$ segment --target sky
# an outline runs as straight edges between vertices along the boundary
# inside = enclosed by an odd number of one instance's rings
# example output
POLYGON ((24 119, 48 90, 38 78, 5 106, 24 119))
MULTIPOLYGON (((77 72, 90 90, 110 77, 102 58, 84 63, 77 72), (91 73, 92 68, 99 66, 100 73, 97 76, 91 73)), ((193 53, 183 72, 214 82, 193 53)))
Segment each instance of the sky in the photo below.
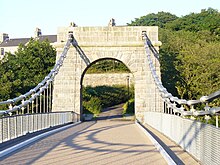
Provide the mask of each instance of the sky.
POLYGON ((208 9, 209 7, 216 9, 220 12, 220 0, 0 0, 0 33, 7 33, 10 38, 19 38, 30 37, 34 35, 34 32, 37 27, 41 29, 43 35, 57 34, 57 28, 69 26, 71 22, 75 22, 79 26, 107 26, 110 19, 114 18, 117 25, 126 25, 136 18, 152 13, 157 13, 162 11, 171 13, 179 17, 192 13, 199 13, 203 9, 208 9))

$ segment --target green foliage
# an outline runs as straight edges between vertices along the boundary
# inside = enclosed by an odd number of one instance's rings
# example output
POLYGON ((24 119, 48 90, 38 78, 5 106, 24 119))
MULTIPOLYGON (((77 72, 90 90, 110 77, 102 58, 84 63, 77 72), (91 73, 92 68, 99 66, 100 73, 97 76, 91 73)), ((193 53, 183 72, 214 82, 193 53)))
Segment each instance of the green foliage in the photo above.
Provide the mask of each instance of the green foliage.
POLYGON ((210 8, 206 9, 208 10, 204 9, 200 11, 202 12, 198 13, 192 13, 181 18, 177 19, 170 23, 166 25, 166 28, 175 31, 183 30, 186 31, 196 32, 206 30, 210 31, 212 34, 216 35, 220 35, 220 14, 217 10, 210 8))
POLYGON ((178 77, 179 73, 175 66, 175 62, 177 58, 178 50, 175 44, 177 43, 171 41, 175 40, 175 36, 174 32, 164 29, 159 29, 160 31, 160 40, 163 41, 163 45, 160 48, 160 56, 159 60, 160 60, 161 75, 161 79, 163 84, 168 90, 170 92, 177 97, 178 93, 176 89, 176 82, 178 81, 178 77))
POLYGON ((181 79, 177 82, 176 87, 179 92, 183 98, 196 99, 202 96, 203 95, 207 95, 219 89, 220 85, 220 75, 218 74, 220 70, 219 66, 220 62, 220 58, 219 54, 220 50, 220 44, 218 43, 205 43, 202 45, 197 44, 189 45, 191 46, 185 48, 185 50, 180 52, 178 58, 178 65, 176 65, 177 70, 179 70, 181 79), (189 91, 184 91, 187 90, 189 91))
POLYGON ((83 104, 84 109, 94 114, 99 114, 101 112, 102 106, 101 100, 97 97, 91 97, 89 101, 84 101, 83 104))
POLYGON ((95 63, 90 66, 86 73, 88 74, 93 73, 121 73, 123 72, 128 73, 131 71, 121 62, 116 60, 110 59, 105 59, 107 60, 102 60, 95 63))
POLYGON ((145 16, 143 16, 139 18, 135 18, 135 21, 133 21, 129 24, 127 25, 132 26, 158 26, 162 28, 168 23, 177 19, 178 18, 177 16, 167 12, 159 12, 156 14, 152 13, 145 16))
POLYGON ((126 102, 123 106, 123 115, 126 114, 134 114, 134 99, 130 99, 130 100, 126 102))
POLYGON ((219 69, 218 64, 219 66, 220 56, 219 49, 220 45, 219 38, 219 31, 220 13, 216 10, 210 8, 207 10, 203 9, 200 13, 197 14, 193 13, 178 19, 168 24, 166 24, 165 29, 160 29, 160 39, 163 43, 161 50, 162 58, 161 62, 162 68, 162 75, 170 75, 174 79, 169 79, 168 77, 164 76, 163 82, 169 82, 169 80, 173 80, 172 86, 170 89, 174 87, 177 89, 177 92, 181 98, 190 99, 197 99, 203 95, 207 95, 219 89, 220 88, 219 75, 218 76, 219 69), (172 64, 170 68, 167 70, 168 63, 172 64), (172 61, 164 61, 170 57, 172 61), (176 68, 171 70, 171 67, 176 68))
POLYGON ((210 38, 211 34, 206 31, 199 32, 179 31, 176 32, 168 30, 161 29, 161 39, 164 43, 161 47, 160 52, 161 56, 160 58, 161 66, 162 80, 164 84, 169 90, 169 91, 175 95, 178 94, 181 98, 190 99, 197 99, 203 95, 207 95, 219 89, 220 85, 220 77, 218 73, 219 72, 220 52, 219 54, 220 43, 214 38, 210 38), (206 35, 208 37, 203 37, 206 35))
POLYGON ((129 92, 129 97, 128 94, 128 89, 126 86, 116 85, 114 86, 98 86, 94 87, 88 86, 83 88, 82 94, 83 98, 83 107, 84 111, 90 111, 90 112, 95 114, 99 114, 102 108, 110 107, 122 103, 126 102, 130 97, 134 95, 134 91, 133 87, 130 87, 129 92))
MULTIPOLYGON (((161 75, 163 84, 173 95, 188 99, 198 99, 203 95, 207 95, 219 89, 220 87, 220 75, 218 74, 220 70, 219 63, 220 65, 220 40, 219 36, 220 32, 220 14, 217 10, 210 8, 204 9, 199 13, 194 13, 178 18, 171 14, 163 12, 159 12, 158 14, 151 14, 138 18, 129 25, 136 25, 140 26, 145 25, 155 25, 159 26, 159 40, 163 43, 160 49, 160 53, 161 75)), ((219 105, 220 101, 215 101, 215 105, 219 105)))
POLYGON ((41 42, 37 40, 31 39, 27 45, 19 45, 19 47, 15 54, 7 53, 3 60, 1 61, 0 70, 0 100, 6 100, 10 98, 13 98, 25 93, 42 81, 46 75, 50 72, 55 63, 56 53, 55 49, 52 47, 48 41, 41 42))
MULTIPOLYGON (((213 125, 216 125, 216 116, 208 116, 211 118, 207 121, 205 120, 205 116, 200 116, 196 117, 196 120, 201 122, 213 125)), ((220 125, 220 117, 218 116, 217 115, 218 121, 218 125, 220 125)))

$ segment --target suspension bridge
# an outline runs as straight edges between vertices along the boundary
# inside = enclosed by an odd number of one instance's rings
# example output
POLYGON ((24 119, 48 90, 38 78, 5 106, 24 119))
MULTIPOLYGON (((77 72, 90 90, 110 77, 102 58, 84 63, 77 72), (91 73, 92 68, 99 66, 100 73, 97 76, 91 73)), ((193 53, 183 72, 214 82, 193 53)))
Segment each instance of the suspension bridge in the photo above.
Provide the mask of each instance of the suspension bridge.
POLYGON ((220 96, 220 91, 217 91, 207 96, 203 96, 197 100, 184 100, 174 96, 165 89, 160 79, 160 71, 159 56, 158 52, 160 44, 158 40, 158 27, 135 27, 123 26, 121 27, 113 26, 111 27, 66 27, 58 29, 57 57, 55 66, 42 82, 28 92, 18 97, 1 102, 0 105, 7 105, 8 109, 0 110, 0 160, 1 164, 84 164, 88 163, 93 164, 197 164, 219 164, 220 160, 219 142, 220 138, 220 131, 218 127, 218 115, 220 111, 220 107, 210 107, 212 100, 220 96), (135 122, 127 121, 115 121, 109 120, 82 122, 82 88, 83 78, 89 66, 98 61, 105 59, 115 59, 124 63, 130 70, 134 76, 135 94, 135 122), (216 125, 212 126, 195 120, 197 116, 204 116, 207 121, 213 116, 216 117, 216 125), (195 105, 205 105, 204 109, 196 110, 195 105))

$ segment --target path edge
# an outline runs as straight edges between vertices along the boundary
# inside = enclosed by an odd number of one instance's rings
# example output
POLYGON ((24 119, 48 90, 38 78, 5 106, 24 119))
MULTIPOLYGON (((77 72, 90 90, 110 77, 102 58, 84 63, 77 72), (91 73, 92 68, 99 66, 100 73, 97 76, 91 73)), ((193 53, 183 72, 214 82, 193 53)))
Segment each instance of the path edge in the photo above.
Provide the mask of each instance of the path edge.
POLYGON ((177 165, 175 162, 166 151, 159 143, 146 129, 136 120, 135 123, 142 131, 151 141, 155 146, 156 148, 160 153, 169 165, 177 165))

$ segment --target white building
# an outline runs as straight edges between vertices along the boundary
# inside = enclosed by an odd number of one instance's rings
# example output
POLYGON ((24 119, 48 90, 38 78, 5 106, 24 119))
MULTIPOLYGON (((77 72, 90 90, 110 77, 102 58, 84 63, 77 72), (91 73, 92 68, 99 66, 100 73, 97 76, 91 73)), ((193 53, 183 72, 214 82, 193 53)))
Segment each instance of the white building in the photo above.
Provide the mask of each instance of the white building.
MULTIPOLYGON (((7 33, 1 33, 0 36, 0 61, 3 58, 6 52, 11 52, 12 54, 16 51, 17 51, 19 44, 24 44, 24 45, 28 43, 31 38, 18 38, 10 39, 7 33)), ((56 41, 57 43, 57 35, 42 35, 41 30, 38 28, 36 28, 35 35, 33 38, 37 38, 38 40, 43 41, 47 39, 51 44, 52 46, 56 41)))

